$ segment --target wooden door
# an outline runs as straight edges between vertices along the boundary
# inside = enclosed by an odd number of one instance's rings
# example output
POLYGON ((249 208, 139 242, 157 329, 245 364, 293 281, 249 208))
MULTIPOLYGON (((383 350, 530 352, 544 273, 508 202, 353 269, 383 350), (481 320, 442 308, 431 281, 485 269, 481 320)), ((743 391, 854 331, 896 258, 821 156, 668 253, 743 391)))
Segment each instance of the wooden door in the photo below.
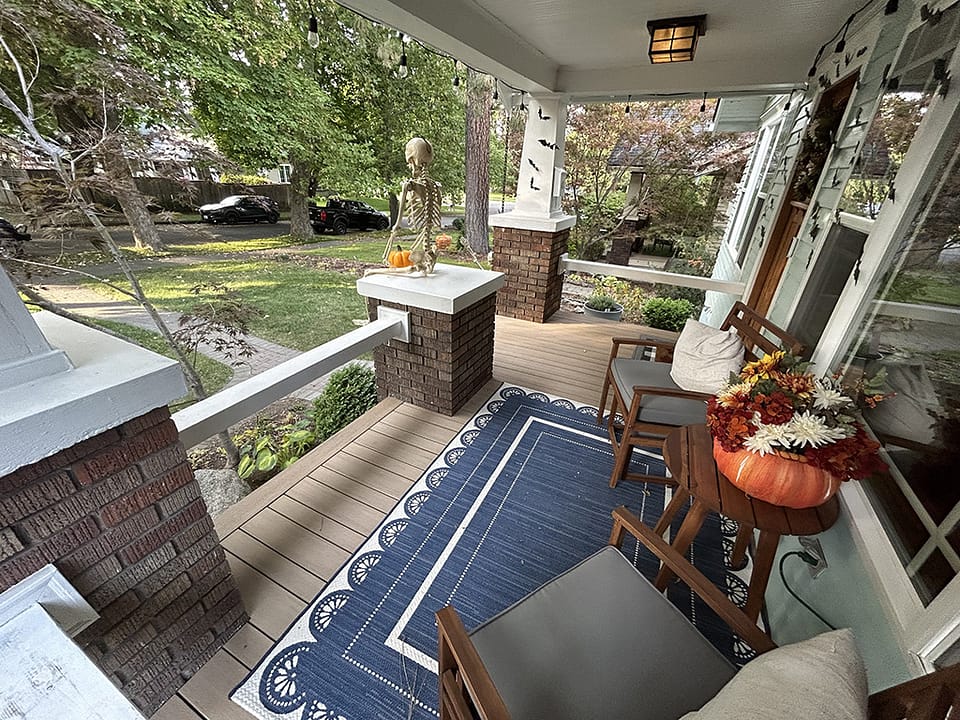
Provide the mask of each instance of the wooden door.
POLYGON ((751 293, 748 304, 761 315, 765 316, 769 308, 787 262, 791 246, 801 227, 807 208, 807 204, 792 200, 781 214, 775 227, 762 261, 757 282, 751 293))

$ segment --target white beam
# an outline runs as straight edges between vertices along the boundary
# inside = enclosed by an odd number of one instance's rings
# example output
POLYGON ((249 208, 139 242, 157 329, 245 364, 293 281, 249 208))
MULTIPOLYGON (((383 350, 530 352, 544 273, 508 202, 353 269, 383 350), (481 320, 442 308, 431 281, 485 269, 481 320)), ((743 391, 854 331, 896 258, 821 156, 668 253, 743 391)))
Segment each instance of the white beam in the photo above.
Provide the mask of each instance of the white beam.
POLYGON ((611 264, 570 259, 565 255, 561 257, 560 270, 582 272, 598 275, 611 276, 634 281, 673 285, 731 294, 738 299, 743 295, 745 287, 743 282, 726 281, 703 277, 611 264))
POLYGON ((252 415, 274 402, 360 355, 392 339, 409 339, 409 322, 407 313, 392 313, 301 354, 235 385, 225 389, 174 414, 173 419, 179 431, 181 442, 189 448, 252 415))
POLYGON ((475 4, 458 5, 453 9, 446 0, 337 0, 340 4, 378 22, 397 29, 477 69, 490 74, 515 87, 528 91, 552 92, 556 82, 557 64, 528 43, 511 29, 475 4))

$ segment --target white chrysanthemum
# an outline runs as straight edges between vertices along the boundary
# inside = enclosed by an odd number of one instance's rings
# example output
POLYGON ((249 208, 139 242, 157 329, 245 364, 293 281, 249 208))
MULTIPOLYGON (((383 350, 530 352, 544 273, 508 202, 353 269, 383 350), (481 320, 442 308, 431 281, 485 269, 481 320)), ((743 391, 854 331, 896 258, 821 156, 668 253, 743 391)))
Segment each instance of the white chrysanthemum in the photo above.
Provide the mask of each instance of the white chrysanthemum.
POLYGON ((852 402, 845 394, 831 382, 822 378, 815 379, 813 394, 815 408, 829 409, 846 405, 852 402))
POLYGON ((756 432, 744 441, 744 447, 752 452, 762 455, 775 452, 780 447, 786 447, 789 441, 784 430, 785 426, 764 424, 759 421, 759 413, 754 417, 754 424, 757 428, 756 432))
POLYGON ((846 437, 846 433, 840 428, 834 428, 827 426, 821 418, 806 411, 795 415, 793 419, 785 425, 787 435, 792 443, 800 447, 818 447, 846 437))

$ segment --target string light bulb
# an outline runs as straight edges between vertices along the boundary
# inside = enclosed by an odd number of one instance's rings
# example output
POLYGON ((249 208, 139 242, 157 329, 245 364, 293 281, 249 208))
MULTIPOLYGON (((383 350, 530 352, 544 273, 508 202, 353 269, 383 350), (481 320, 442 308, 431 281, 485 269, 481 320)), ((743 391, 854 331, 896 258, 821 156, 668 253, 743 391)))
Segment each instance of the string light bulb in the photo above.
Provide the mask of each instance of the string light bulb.
POLYGON ((704 113, 706 110, 706 106, 707 92, 705 92, 704 91, 701 105, 699 109, 699 113, 704 113))
POLYGON ((630 115, 631 113, 631 103, 632 95, 628 95, 628 97, 625 109, 625 115, 630 115))
POLYGON ((498 81, 494 78, 493 91, 492 98, 495 102, 499 100, 498 81))
POLYGON ((792 100, 795 91, 792 90, 784 107, 784 112, 786 112, 790 110, 792 102, 792 100))
POLYGON ((839 41, 835 47, 835 52, 840 53, 844 51, 845 47, 845 39, 848 31, 854 19, 854 16, 850 16, 844 26, 841 37, 839 41))
POLYGON ((458 64, 456 60, 453 60, 454 70, 454 76, 452 82, 453 88, 458 88, 460 85, 460 80, 458 68, 458 64))
POLYGON ((314 49, 318 48, 320 43, 320 39, 318 31, 318 21, 316 15, 311 15, 308 22, 308 31, 306 37, 307 42, 310 47, 314 49))
POLYGON ((405 78, 409 75, 408 64, 407 56, 405 52, 402 52, 399 60, 399 64, 398 68, 397 73, 400 78, 405 78))

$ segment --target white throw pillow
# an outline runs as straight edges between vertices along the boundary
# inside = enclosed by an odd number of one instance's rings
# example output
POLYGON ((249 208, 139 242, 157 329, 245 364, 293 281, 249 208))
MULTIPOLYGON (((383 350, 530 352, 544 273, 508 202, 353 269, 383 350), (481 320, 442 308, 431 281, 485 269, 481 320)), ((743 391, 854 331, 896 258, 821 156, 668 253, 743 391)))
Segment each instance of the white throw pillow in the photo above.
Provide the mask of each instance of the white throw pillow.
POLYGON ((805 641, 775 649, 758 657, 743 667, 718 694, 698 711, 685 714, 681 720, 817 720, 866 720, 868 699, 866 673, 852 633, 848 628, 822 634, 805 641))
POLYGON ((683 329, 676 341, 670 375, 674 382, 683 390, 715 394, 728 382, 731 373, 738 373, 742 369, 744 357, 744 346, 734 327, 725 332, 691 319, 687 319, 683 329))

